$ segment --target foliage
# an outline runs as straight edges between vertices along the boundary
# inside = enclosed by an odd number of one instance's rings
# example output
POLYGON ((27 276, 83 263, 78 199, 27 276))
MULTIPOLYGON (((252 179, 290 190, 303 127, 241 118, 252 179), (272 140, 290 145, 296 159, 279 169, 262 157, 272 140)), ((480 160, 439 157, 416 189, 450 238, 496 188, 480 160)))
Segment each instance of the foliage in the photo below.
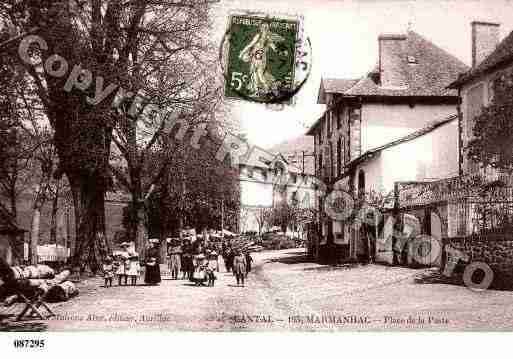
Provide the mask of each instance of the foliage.
POLYGON ((290 204, 285 199, 276 204, 272 209, 270 221, 271 225, 275 226, 279 226, 284 234, 290 226, 297 224, 299 213, 299 209, 296 205, 290 204))
POLYGON ((237 226, 239 218, 240 197, 238 172, 230 167, 228 163, 219 161, 214 157, 221 140, 211 135, 203 138, 199 149, 194 149, 190 144, 190 133, 180 145, 175 147, 174 155, 169 165, 172 170, 166 172, 158 184, 156 190, 149 200, 149 228, 151 235, 163 237, 168 236, 176 236, 180 227, 190 226, 199 231, 206 228, 221 229, 221 213, 223 204, 225 228, 234 231, 238 230, 237 226))
POLYGON ((511 172, 513 168, 513 127, 513 73, 501 75, 494 83, 493 88, 493 99, 490 105, 483 108, 481 114, 474 119, 475 123, 473 130, 474 138, 469 142, 468 149, 468 158, 483 165, 511 172))
POLYGON ((261 236, 265 228, 271 226, 272 208, 263 207, 259 207, 252 211, 258 226, 258 234, 261 236))
MULTIPOLYGON (((7 0, 0 3, 0 20, 13 24, 14 32, 10 35, 19 35, 34 32, 45 40, 48 50, 42 52, 33 47, 30 52, 34 60, 44 60, 46 56, 56 54, 65 59, 69 66, 68 73, 61 77, 51 76, 38 61, 36 65, 28 65, 17 60, 25 69, 19 71, 33 89, 38 107, 42 108, 52 128, 53 143, 58 153, 59 165, 56 177, 65 174, 69 181, 74 200, 77 237, 77 245, 73 260, 77 264, 89 263, 93 270, 99 268, 102 257, 108 253, 103 241, 105 230, 105 192, 112 188, 111 156, 113 136, 120 134, 114 132, 127 118, 123 108, 116 108, 113 104, 128 97, 127 92, 138 93, 141 89, 145 98, 154 98, 162 89, 163 83, 170 86, 156 104, 163 105, 162 99, 168 98, 167 106, 173 108, 175 97, 169 95, 173 90, 178 95, 189 94, 165 76, 173 69, 175 74, 195 70, 190 64, 201 56, 201 40, 207 38, 209 5, 204 1, 163 1, 147 0, 122 2, 97 0, 75 1, 44 1, 35 3, 30 1, 7 0), (76 87, 66 90, 65 85, 75 65, 91 72, 92 82, 84 90, 76 87), (100 103, 92 104, 86 99, 95 97, 95 93, 105 89, 109 84, 115 87, 100 103), (101 89, 97 81, 100 77, 104 80, 101 89)), ((13 58, 17 58, 17 48, 15 41, 6 53, 13 58)), ((133 164, 141 161, 131 156, 128 160, 133 164)), ((80 78, 87 78, 86 71, 82 71, 80 78)))

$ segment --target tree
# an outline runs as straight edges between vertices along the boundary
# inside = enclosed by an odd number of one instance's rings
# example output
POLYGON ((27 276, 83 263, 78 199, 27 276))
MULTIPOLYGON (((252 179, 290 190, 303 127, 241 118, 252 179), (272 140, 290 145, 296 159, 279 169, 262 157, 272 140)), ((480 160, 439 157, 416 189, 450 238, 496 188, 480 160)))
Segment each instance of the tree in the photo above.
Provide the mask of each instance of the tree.
POLYGON ((270 225, 269 224, 271 223, 272 209, 273 208, 262 207, 258 207, 260 208, 255 209, 254 214, 258 227, 258 233, 260 238, 265 227, 270 225))
POLYGON ((146 94, 153 93, 151 105, 168 109, 163 113, 141 113, 134 116, 129 114, 129 108, 124 108, 115 128, 113 139, 123 161, 111 161, 111 169, 121 187, 131 195, 131 202, 128 208, 130 221, 126 221, 127 239, 136 243, 136 247, 141 253, 144 248, 144 239, 148 237, 147 220, 148 200, 160 181, 172 167, 173 157, 186 147, 180 142, 185 140, 180 138, 184 125, 194 132, 201 126, 205 126, 215 121, 213 115, 220 100, 220 82, 206 74, 201 63, 195 66, 189 62, 188 73, 182 68, 184 59, 180 58, 172 64, 163 64, 159 71, 166 74, 148 83, 153 85, 145 88, 146 94), (183 69, 177 74, 177 69, 183 69), (203 82, 210 78, 207 84, 203 82), (204 73, 203 77, 198 75, 204 73))
POLYGON ((235 231, 238 225, 240 200, 238 174, 226 163, 219 162, 215 157, 216 151, 220 144, 220 140, 217 136, 211 135, 204 137, 200 148, 196 149, 190 145, 191 133, 185 135, 185 139, 179 146, 169 164, 169 169, 162 178, 149 200, 150 214, 150 232, 157 236, 176 236, 183 227, 192 227, 199 231, 206 229, 221 229, 221 212, 224 212, 225 227, 235 231))
POLYGON ((489 106, 483 108, 481 114, 474 119, 475 123, 473 130, 473 138, 468 145, 468 158, 485 166, 489 166, 493 168, 506 171, 510 173, 513 171, 513 130, 513 123, 511 120, 513 117, 513 74, 509 73, 501 76, 494 82, 493 89, 493 99, 489 106))
POLYGON ((294 226, 298 220, 299 210, 297 206, 293 204, 289 204, 288 201, 283 200, 285 201, 281 201, 272 208, 271 213, 271 217, 270 221, 272 225, 279 226, 282 232, 287 232, 287 230, 291 225, 294 226))
MULTIPOLYGON (((19 66, 12 57, 6 56, 0 58, 0 78, 5 85, 0 91, 0 145, 2 149, 0 153, 0 199, 8 198, 11 216, 16 222, 18 199, 21 192, 34 193, 32 218, 30 232, 32 263, 36 262, 37 246, 39 242, 41 211, 48 198, 53 195, 54 203, 58 201, 58 190, 53 177, 57 162, 57 158, 55 148, 52 144, 53 132, 49 125, 43 110, 39 105, 33 88, 25 73, 19 70, 19 66)), ((0 38, 5 37, 7 33, 12 32, 14 28, 6 26, 0 34, 0 38)))
MULTIPOLYGON (((4 57, 0 57, 0 80, 2 84, 0 88, 0 200, 5 201, 4 208, 14 220, 16 223, 17 215, 17 203, 19 194, 25 189, 30 178, 29 172, 31 152, 24 142, 22 127, 22 117, 19 110, 19 93, 23 91, 22 85, 23 77, 14 70, 12 61, 8 58, 4 57)), ((9 36, 6 26, 2 31, 0 28, 0 42, 6 40, 9 36)))
MULTIPOLYGON (((118 0, 106 1, 99 0, 81 1, 46 1, 34 6, 28 1, 7 0, 0 5, 0 14, 7 17, 17 30, 18 34, 33 31, 45 41, 46 48, 37 50, 31 46, 28 52, 32 59, 55 60, 59 55, 69 66, 69 73, 65 76, 53 76, 59 63, 54 62, 55 67, 29 64, 23 62, 54 132, 53 139, 59 158, 59 172, 65 174, 68 179, 73 197, 75 211, 77 248, 71 261, 77 264, 88 263, 93 270, 99 268, 102 257, 108 253, 103 239, 105 231, 105 192, 112 187, 110 166, 113 132, 121 115, 116 108, 119 100, 130 96, 129 92, 136 93, 142 82, 150 80, 150 74, 154 71, 158 73, 160 64, 174 56, 178 56, 186 44, 190 43, 189 30, 194 24, 207 18, 209 8, 204 1, 176 1, 144 0, 123 2, 118 0)), ((11 55, 15 56, 17 49, 11 48, 11 55)), ((204 35, 200 30, 198 36, 204 35)))

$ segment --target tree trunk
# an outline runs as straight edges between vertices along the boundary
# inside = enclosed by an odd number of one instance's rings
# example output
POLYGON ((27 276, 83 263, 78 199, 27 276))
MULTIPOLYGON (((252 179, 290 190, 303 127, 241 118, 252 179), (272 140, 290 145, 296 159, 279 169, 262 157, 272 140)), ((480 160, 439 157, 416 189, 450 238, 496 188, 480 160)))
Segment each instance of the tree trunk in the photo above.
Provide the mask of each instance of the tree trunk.
POLYGON ((95 176, 90 176, 89 179, 79 176, 75 177, 73 176, 68 176, 73 196, 75 210, 76 232, 76 241, 75 250, 71 259, 72 266, 79 266, 83 272, 87 264, 93 273, 97 272, 101 267, 102 262, 108 254, 108 246, 105 240, 105 183, 100 179, 96 179, 95 176))
POLYGON ((37 252, 37 247, 39 243, 40 228, 41 212, 43 206, 45 202, 45 195, 46 190, 44 186, 40 186, 37 191, 35 200, 33 206, 33 211, 31 224, 30 241, 30 255, 31 253, 30 263, 34 265, 38 263, 37 252))
POLYGON ((60 185, 60 181, 57 181, 55 189, 55 192, 52 204, 51 220, 50 233, 50 243, 58 244, 57 243, 57 220, 58 204, 60 185))
POLYGON ((136 248, 141 258, 144 258, 146 253, 146 241, 148 237, 148 232, 145 219, 145 211, 144 206, 141 206, 137 213, 137 229, 136 244, 136 248))
POLYGON ((15 187, 11 192, 10 199, 10 204, 12 217, 14 222, 17 223, 17 195, 15 187))
POLYGON ((37 254, 37 248, 39 241, 40 225, 41 209, 37 206, 33 211, 31 227, 30 239, 31 251, 30 249, 31 257, 31 261, 30 259, 31 264, 35 265, 38 261, 37 254))
POLYGON ((131 170, 130 175, 132 185, 131 190, 132 201, 130 211, 131 211, 130 220, 128 224, 127 232, 129 241, 135 242, 135 249, 142 258, 145 254, 146 240, 148 236, 146 222, 146 214, 145 201, 142 194, 141 171, 139 167, 136 167, 131 170))

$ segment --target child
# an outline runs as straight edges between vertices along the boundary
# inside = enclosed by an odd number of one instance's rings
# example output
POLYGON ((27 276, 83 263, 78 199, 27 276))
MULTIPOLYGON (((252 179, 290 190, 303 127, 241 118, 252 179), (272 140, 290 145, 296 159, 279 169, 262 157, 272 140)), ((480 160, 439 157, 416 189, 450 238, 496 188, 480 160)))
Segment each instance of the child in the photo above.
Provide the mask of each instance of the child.
POLYGON ((131 285, 134 286, 137 284, 137 279, 139 275, 140 270, 140 266, 138 254, 134 252, 135 253, 131 253, 128 261, 128 265, 127 276, 129 276, 131 280, 131 285))
POLYGON ((126 272, 127 272, 126 268, 128 262, 124 256, 119 255, 118 257, 117 255, 116 268, 117 266, 116 274, 118 277, 118 285, 120 286, 122 285, 122 281, 124 278, 124 284, 127 285, 127 277, 126 272))
POLYGON ((206 267, 206 271, 208 280, 208 286, 212 286, 213 288, 216 278, 215 271, 219 272, 218 257, 217 253, 215 251, 211 253, 206 267))
POLYGON ((111 257, 107 257, 104 262, 102 267, 104 275, 105 284, 104 287, 112 287, 112 282, 114 275, 114 266, 113 266, 111 257))

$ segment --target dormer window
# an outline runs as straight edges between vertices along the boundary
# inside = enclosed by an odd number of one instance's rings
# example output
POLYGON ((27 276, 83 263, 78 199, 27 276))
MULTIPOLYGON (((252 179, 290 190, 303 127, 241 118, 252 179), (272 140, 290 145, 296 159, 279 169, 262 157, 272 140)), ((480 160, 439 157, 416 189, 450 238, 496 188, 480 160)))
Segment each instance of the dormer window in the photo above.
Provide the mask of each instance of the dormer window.
POLYGON ((408 63, 411 64, 417 64, 417 60, 415 56, 411 55, 408 55, 407 58, 408 63))

